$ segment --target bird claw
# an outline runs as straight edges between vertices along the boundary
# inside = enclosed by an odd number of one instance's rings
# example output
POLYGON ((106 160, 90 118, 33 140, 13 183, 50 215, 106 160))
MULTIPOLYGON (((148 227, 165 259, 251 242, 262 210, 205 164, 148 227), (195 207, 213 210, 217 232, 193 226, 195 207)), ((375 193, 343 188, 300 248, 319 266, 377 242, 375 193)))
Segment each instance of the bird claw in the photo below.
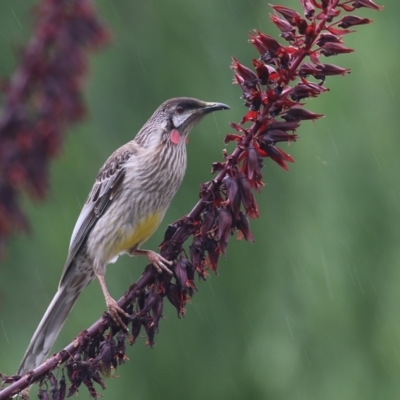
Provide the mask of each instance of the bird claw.
POLYGON ((117 303, 115 300, 110 297, 106 301, 108 312, 114 322, 122 328, 127 332, 129 332, 129 330, 125 324, 122 320, 120 315, 122 315, 127 318, 129 317, 129 314, 124 311, 117 303))
POLYGON ((173 265, 173 262, 166 259, 159 254, 152 251, 147 251, 147 256, 149 260, 154 266, 156 269, 158 273, 162 273, 164 271, 171 275, 172 275, 172 273, 170 269, 169 269, 167 265, 169 265, 169 266, 173 265))

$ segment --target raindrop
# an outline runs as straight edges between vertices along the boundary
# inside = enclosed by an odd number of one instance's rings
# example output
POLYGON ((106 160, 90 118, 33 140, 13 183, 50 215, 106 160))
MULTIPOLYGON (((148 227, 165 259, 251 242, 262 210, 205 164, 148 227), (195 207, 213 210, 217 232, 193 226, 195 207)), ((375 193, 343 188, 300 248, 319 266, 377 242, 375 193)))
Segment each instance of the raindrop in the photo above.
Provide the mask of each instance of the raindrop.
POLYGON ((23 30, 23 27, 16 15, 13 9, 11 7, 11 10, 17 22, 22 30, 23 30))
POLYGON ((215 113, 212 114, 212 115, 214 119, 216 127, 218 131, 219 135, 221 135, 221 131, 216 118, 215 113))
POLYGON ((373 154, 378 166, 381 171, 382 169, 382 167, 376 155, 375 151, 373 151, 373 154))
POLYGON ((385 74, 386 76, 389 89, 389 90, 391 94, 392 98, 395 98, 394 93, 392 88, 392 84, 390 82, 387 70, 385 70, 385 74))
POLYGON ((304 350, 305 355, 310 366, 312 366, 312 364, 308 354, 306 350, 304 350))
POLYGON ((4 334, 7 344, 10 345, 10 344, 5 328, 4 324, 2 319, 0 319, 1 324, 3 329, 4 334))
POLYGON ((330 300, 333 301, 333 295, 330 278, 328 272, 328 268, 325 256, 323 249, 320 250, 321 254, 322 264, 323 266, 325 277, 328 291, 330 300))
POLYGON ((356 279, 358 283, 358 285, 362 294, 364 294, 363 287, 362 289, 361 280, 360 282, 359 276, 357 270, 355 266, 353 266, 354 274, 355 272, 356 279))
POLYGON ((144 73, 146 74, 146 70, 145 69, 141 58, 139 53, 138 51, 137 55, 141 66, 144 73))
MULTIPOLYGON (((204 39, 202 35, 200 35, 200 37, 206 50, 208 53, 210 52, 209 49, 206 44, 204 39)), ((213 114, 214 116, 214 113, 213 114)))
POLYGON ((232 6, 229 0, 227 0, 227 2, 231 11, 235 18, 237 18, 237 15, 236 15, 232 6))
POLYGON ((289 319, 286 315, 286 321, 289 328, 290 333, 293 340, 294 340, 294 335, 290 325, 289 319))

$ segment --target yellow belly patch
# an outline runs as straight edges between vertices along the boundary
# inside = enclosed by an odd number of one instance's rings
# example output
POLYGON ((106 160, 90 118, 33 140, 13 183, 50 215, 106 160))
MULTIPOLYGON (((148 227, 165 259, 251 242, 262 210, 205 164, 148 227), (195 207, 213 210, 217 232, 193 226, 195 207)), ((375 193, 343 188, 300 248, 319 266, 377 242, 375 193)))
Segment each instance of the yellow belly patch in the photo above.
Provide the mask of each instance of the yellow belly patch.
POLYGON ((116 249, 114 249, 116 255, 125 252, 134 247, 138 247, 148 239, 152 235, 159 225, 163 216, 160 212, 156 212, 149 215, 145 218, 140 221, 131 231, 123 230, 119 238, 116 249))

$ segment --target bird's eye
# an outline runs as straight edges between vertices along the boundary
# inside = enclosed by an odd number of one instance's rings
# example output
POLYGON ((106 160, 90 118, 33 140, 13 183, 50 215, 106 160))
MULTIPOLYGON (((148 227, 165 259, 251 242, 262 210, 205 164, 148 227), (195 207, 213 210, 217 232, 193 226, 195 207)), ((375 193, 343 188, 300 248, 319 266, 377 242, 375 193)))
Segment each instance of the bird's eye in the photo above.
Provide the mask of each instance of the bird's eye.
POLYGON ((184 110, 183 106, 178 105, 176 108, 176 112, 179 114, 181 114, 185 111, 184 110))

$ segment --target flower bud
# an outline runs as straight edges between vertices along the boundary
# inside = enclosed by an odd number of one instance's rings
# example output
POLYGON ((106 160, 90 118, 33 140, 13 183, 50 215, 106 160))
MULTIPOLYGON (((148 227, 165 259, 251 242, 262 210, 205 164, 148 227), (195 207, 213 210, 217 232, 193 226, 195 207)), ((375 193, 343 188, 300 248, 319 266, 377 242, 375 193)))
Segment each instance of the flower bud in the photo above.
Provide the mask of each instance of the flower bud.
POLYGON ((226 191, 227 198, 229 203, 229 207, 233 214, 235 220, 239 217, 240 205, 240 194, 238 185, 236 179, 235 179, 228 175, 226 175, 222 181, 225 187, 226 191))
POLYGON ((250 230, 250 226, 249 221, 245 214, 242 212, 240 212, 239 220, 236 223, 237 228, 238 228, 243 235, 243 236, 247 241, 254 242, 254 238, 250 230))
POLYGON ((232 227, 232 217, 231 213, 228 209, 224 208, 220 208, 218 215, 218 242, 221 253, 226 254, 226 249, 231 231, 232 227))

